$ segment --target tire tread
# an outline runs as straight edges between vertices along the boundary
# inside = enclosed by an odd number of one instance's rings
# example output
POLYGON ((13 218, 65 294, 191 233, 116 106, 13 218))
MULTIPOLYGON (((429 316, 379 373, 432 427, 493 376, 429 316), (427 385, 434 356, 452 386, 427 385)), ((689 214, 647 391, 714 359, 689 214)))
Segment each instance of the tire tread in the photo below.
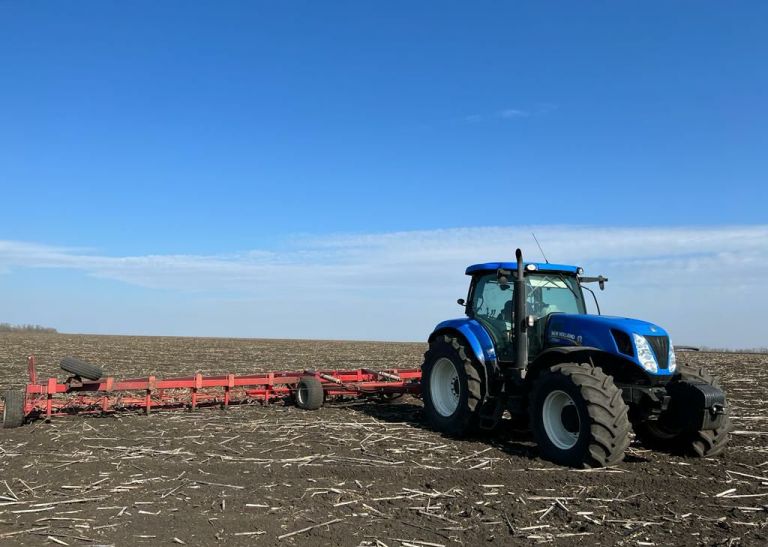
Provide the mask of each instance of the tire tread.
MULTIPOLYGON (((621 391, 614 383, 612 377, 604 373, 600 368, 584 363, 564 363, 556 365, 538 377, 533 386, 534 395, 530 399, 529 411, 532 423, 536 423, 535 415, 540 410, 535 408, 537 398, 535 394, 544 387, 547 375, 559 374, 569 378, 579 390, 587 405, 587 410, 589 414, 591 439, 587 448, 580 461, 565 462, 576 467, 590 468, 610 466, 618 463, 622 460, 631 440, 631 424, 628 417, 628 408, 622 397, 621 391)), ((541 431, 539 438, 547 433, 541 431)))
MULTIPOLYGON (((469 356, 466 347, 461 340, 454 336, 444 334, 436 337, 430 344, 424 355, 423 371, 428 364, 432 363, 447 350, 452 352, 463 365, 467 381, 467 389, 466 412, 462 412, 462 418, 448 427, 436 427, 441 431, 457 437, 464 437, 477 432, 477 426, 479 410, 483 400, 484 387, 482 378, 473 358, 469 356)), ((428 389, 423 383, 422 392, 428 389)), ((422 374, 422 383, 426 375, 422 374)))
POLYGON ((8 390, 3 393, 2 397, 4 402, 3 421, 2 427, 7 429, 19 427, 23 424, 25 419, 24 410, 24 403, 25 395, 23 391, 19 390, 8 390))

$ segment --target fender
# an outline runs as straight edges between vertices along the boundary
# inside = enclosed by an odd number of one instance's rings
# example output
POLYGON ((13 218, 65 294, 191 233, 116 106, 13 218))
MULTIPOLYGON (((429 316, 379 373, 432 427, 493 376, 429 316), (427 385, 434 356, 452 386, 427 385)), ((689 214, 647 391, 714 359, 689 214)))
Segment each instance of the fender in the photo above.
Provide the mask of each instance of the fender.
POLYGON ((483 326, 476 320, 468 318, 461 318, 443 321, 436 326, 429 338, 430 343, 437 335, 455 331, 461 334, 472 350, 476 359, 483 365, 490 364, 495 365, 497 360, 494 344, 490 336, 483 326))
POLYGON ((539 372, 553 365, 564 361, 563 357, 567 355, 569 356, 574 354, 583 353, 587 354, 590 362, 593 362, 592 355, 606 353, 602 350, 592 346, 558 346, 545 349, 541 352, 529 366, 526 372, 526 379, 531 380, 537 376, 539 372))
POLYGON ((435 337, 441 334, 457 335, 466 341, 474 357, 481 365, 480 369, 485 387, 484 399, 489 393, 500 389, 501 381, 490 381, 499 377, 500 373, 494 344, 492 339, 483 326, 476 320, 469 318, 461 318, 444 321, 437 325, 428 340, 433 341, 435 337))
POLYGON ((537 363, 542 360, 549 360, 555 354, 565 355, 580 352, 595 352, 604 353, 604 350, 591 346, 559 346, 548 348, 539 353, 534 362, 537 363))

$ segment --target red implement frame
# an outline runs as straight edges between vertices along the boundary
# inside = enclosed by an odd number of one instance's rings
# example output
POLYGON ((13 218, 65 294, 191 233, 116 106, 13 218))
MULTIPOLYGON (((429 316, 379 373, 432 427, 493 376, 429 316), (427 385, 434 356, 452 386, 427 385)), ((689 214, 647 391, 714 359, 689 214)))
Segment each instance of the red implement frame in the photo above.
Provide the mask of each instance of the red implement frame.
POLYGON ((24 413, 27 418, 42 417, 48 419, 54 416, 77 414, 99 414, 127 410, 141 410, 148 414, 153 410, 194 409, 205 406, 218 406, 224 408, 230 405, 257 402, 264 404, 292 397, 301 377, 315 376, 322 385, 326 400, 342 398, 383 397, 405 394, 420 394, 420 369, 392 369, 377 371, 369 369, 286 372, 272 372, 244 375, 227 374, 214 376, 200 375, 160 379, 155 376, 126 379, 105 378, 95 381, 81 380, 74 376, 60 383, 55 377, 38 383, 34 355, 28 358, 29 381, 25 390, 24 413))

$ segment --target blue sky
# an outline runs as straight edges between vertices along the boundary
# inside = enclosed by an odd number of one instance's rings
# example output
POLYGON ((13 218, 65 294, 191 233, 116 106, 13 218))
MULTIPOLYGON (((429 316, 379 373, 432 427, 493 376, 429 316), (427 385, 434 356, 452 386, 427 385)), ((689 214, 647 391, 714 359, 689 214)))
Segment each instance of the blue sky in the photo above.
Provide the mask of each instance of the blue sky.
POLYGON ((2 1, 0 15, 0 321, 45 323, 69 331, 163 334, 355 338, 422 340, 436 321, 458 312, 453 303, 464 289, 463 266, 473 261, 505 258, 519 245, 534 253, 529 228, 544 233, 549 257, 617 275, 605 297, 608 311, 656 320, 694 344, 766 345, 762 331, 726 332, 681 311, 708 303, 694 287, 715 285, 718 306, 734 318, 766 305, 768 198, 768 6, 763 2, 376 2, 2 1), (724 280, 711 281, 712 268, 727 258, 737 268, 724 280), (660 261, 679 275, 675 279, 638 273, 660 261), (659 288, 640 300, 634 287, 655 286, 659 288), (734 283, 743 291, 738 298, 724 296, 734 283))

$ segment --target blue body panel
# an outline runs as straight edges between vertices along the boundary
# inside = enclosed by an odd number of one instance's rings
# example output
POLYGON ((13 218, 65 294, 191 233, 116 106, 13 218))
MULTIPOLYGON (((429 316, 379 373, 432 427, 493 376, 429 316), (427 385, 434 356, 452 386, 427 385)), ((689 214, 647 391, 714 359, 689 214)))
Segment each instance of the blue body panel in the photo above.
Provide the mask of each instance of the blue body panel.
MULTIPOLYGON (((509 270, 516 270, 517 264, 513 262, 492 262, 472 265, 465 270, 466 275, 471 275, 474 273, 484 271, 495 271, 501 268, 509 270)), ((559 272, 575 274, 578 270, 578 266, 556 264, 540 263, 533 263, 525 262, 524 266, 532 265, 536 266, 536 271, 549 272, 559 272)))
MULTIPOLYGON (((569 314, 557 313, 551 314, 545 335, 545 345, 549 347, 580 346, 596 348, 635 363, 639 368, 643 367, 635 356, 628 356, 620 352, 610 329, 617 329, 630 335, 634 334, 656 336, 669 336, 664 329, 648 322, 630 318, 581 314, 569 314)), ((493 340, 482 324, 473 319, 467 317, 444 321, 437 325, 435 332, 446 329, 457 331, 462 334, 469 344, 477 359, 482 363, 494 363, 497 359, 493 340)), ((655 373, 646 371, 647 374, 655 376, 671 376, 674 372, 667 369, 660 369, 655 373)))
POLYGON ((495 347, 490 336, 483 326, 478 321, 465 317, 463 318, 453 319, 444 321, 437 325, 433 333, 445 329, 455 330, 462 334, 469 344, 475 356, 482 364, 496 362, 496 356, 495 347))
MULTIPOLYGON (((610 329, 622 331, 630 335, 634 334, 656 336, 669 336, 663 328, 648 322, 630 318, 606 316, 556 313, 551 315, 545 335, 545 343, 550 346, 591 346, 632 361, 641 367, 636 357, 632 357, 622 354, 619 350, 610 329)), ((668 376, 674 373, 666 369, 659 369, 656 373, 646 372, 656 376, 668 376)))

